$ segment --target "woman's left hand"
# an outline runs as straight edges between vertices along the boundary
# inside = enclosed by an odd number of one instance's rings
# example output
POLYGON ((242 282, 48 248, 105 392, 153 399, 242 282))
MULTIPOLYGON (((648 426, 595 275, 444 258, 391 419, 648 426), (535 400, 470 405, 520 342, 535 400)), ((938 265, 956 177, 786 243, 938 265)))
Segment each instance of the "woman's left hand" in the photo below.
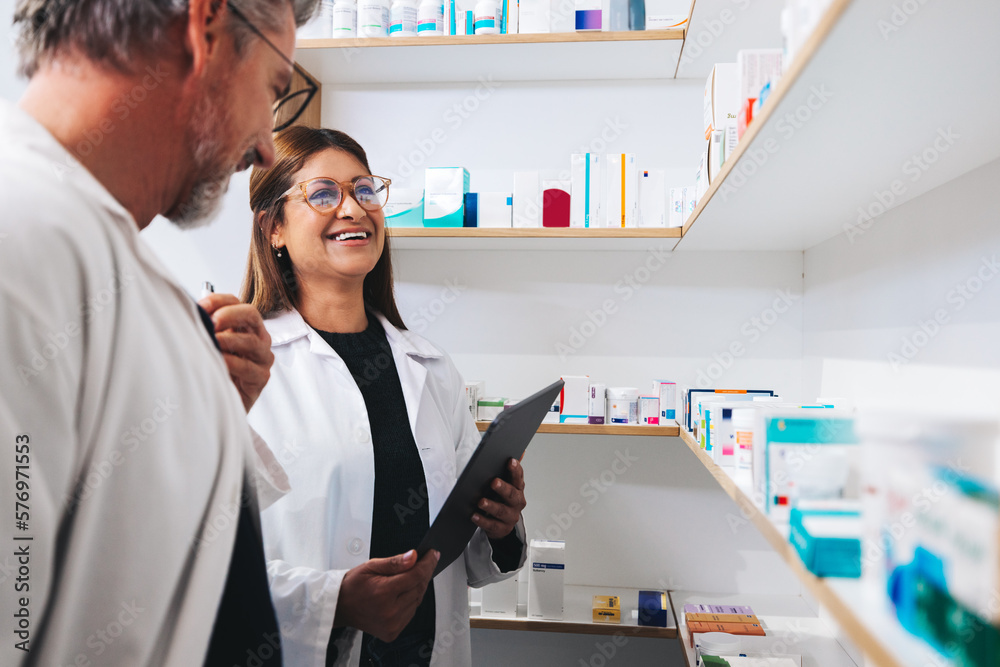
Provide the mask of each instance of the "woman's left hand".
POLYGON ((508 466, 511 476, 511 481, 507 482, 499 478, 494 479, 490 488, 497 494, 499 501, 483 498, 479 501, 478 505, 480 512, 475 513, 472 518, 473 522, 483 530, 491 540, 497 540, 505 537, 511 533, 520 518, 521 512, 526 506, 526 500, 523 492, 525 487, 523 469, 519 462, 515 459, 510 459, 508 466))

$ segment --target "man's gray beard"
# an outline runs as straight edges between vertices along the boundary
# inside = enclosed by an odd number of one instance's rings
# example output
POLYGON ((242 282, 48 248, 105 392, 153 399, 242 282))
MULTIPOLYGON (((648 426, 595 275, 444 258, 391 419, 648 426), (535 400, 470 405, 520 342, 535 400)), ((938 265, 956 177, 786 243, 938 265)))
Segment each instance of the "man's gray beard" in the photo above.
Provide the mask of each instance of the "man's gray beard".
POLYGON ((235 166, 223 166, 223 148, 218 138, 229 117, 229 112, 222 113, 220 107, 206 98, 199 106, 198 112, 194 114, 193 139, 194 143, 193 158, 199 179, 192 188, 187 198, 166 215, 180 229, 192 229, 209 224, 220 210, 222 198, 228 189, 230 179, 235 170, 235 166))

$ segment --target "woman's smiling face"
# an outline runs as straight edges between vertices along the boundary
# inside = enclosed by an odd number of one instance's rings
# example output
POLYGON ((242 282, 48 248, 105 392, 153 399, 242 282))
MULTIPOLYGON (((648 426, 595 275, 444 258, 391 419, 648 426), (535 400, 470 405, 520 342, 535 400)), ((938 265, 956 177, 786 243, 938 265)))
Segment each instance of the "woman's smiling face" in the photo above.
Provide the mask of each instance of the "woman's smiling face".
MULTIPOLYGON (((319 213, 308 204, 298 188, 288 198, 284 207, 284 223, 276 228, 271 238, 272 244, 288 253, 298 278, 310 282, 363 282, 364 278, 375 266, 382 254, 385 241, 384 215, 382 209, 368 210, 360 205, 349 186, 356 177, 370 175, 364 165, 348 152, 330 148, 310 157, 292 179, 293 183, 300 183, 311 179, 322 178, 341 184, 342 195, 339 204, 329 213, 319 213)), ((332 183, 320 182, 312 185, 309 192, 315 201, 336 197, 336 188, 332 183)))

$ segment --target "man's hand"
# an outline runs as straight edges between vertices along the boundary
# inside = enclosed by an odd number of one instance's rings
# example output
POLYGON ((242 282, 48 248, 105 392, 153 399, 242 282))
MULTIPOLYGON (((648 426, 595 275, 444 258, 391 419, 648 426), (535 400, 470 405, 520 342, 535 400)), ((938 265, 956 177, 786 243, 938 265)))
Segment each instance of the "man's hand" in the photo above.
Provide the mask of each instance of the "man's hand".
POLYGON ((253 306, 241 303, 236 296, 229 294, 210 294, 198 302, 212 318, 216 332, 216 336, 232 380, 242 399, 245 408, 248 413, 268 381, 274 356, 270 349, 271 339, 264 326, 262 317, 253 306))
POLYGON ((498 540, 509 535, 520 518, 521 513, 526 506, 526 500, 523 492, 525 487, 523 469, 518 461, 512 458, 507 465, 511 473, 511 483, 506 482, 499 478, 495 478, 490 487, 499 497, 500 501, 483 498, 479 501, 478 506, 481 511, 473 514, 472 519, 487 535, 491 540, 498 540))
POLYGON ((390 642, 397 638, 413 617, 424 596, 440 557, 439 551, 431 550, 418 561, 416 551, 410 551, 390 558, 372 559, 346 573, 341 583, 334 622, 334 628, 349 626, 370 634, 385 642, 390 642))

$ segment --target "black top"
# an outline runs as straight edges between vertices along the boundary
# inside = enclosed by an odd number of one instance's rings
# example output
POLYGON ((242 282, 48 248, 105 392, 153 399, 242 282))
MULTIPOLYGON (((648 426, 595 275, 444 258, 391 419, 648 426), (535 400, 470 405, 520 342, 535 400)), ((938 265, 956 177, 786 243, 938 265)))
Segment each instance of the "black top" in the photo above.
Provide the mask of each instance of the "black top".
MULTIPOLYGON (((375 476, 373 498, 372 529, 369 554, 370 558, 391 557, 417 547, 429 528, 428 496, 423 467, 410 425, 401 383, 384 330, 375 316, 369 313, 367 330, 359 333, 343 334, 317 331, 337 353, 348 367, 365 400, 371 432, 375 476)), ((435 627, 434 586, 428 586, 426 594, 410 623, 390 646, 433 646, 435 627)), ((366 634, 363 639, 362 664, 368 664, 366 653, 374 638, 366 634)), ((429 665, 431 652, 425 649, 416 664, 429 665)))
MULTIPOLYGON (((264 667, 281 667, 282 659, 279 628, 270 595, 264 552, 258 527, 251 513, 251 505, 247 489, 247 481, 244 477, 236 537, 222 598, 219 605, 205 661, 205 667, 212 667, 244 664, 250 655, 257 658, 254 664, 264 667)), ((199 305, 199 311, 204 325, 218 348, 212 320, 199 305)))

